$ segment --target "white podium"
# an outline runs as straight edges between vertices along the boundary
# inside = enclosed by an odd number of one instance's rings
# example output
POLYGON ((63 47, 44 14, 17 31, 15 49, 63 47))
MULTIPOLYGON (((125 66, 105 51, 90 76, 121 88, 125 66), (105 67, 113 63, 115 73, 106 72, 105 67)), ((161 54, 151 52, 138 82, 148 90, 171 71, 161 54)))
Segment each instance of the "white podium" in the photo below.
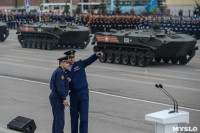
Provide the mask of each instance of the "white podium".
POLYGON ((185 123, 189 124, 189 112, 187 112, 179 110, 178 113, 167 113, 172 110, 171 109, 169 110, 165 110, 149 114, 146 114, 145 116, 145 120, 153 122, 155 122, 155 133, 177 133, 177 130, 173 131, 173 127, 178 127, 178 123, 185 123))

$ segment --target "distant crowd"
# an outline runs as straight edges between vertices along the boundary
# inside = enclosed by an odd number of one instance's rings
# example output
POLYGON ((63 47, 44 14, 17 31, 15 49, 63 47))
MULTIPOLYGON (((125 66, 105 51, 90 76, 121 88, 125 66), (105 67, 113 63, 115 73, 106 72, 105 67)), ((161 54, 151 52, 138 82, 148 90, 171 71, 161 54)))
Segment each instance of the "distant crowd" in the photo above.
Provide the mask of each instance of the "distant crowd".
POLYGON ((146 29, 151 28, 152 23, 157 22, 161 24, 161 29, 171 30, 177 32, 181 32, 187 34, 192 35, 198 39, 200 39, 200 18, 198 17, 187 17, 167 16, 151 15, 147 16, 137 15, 100 15, 80 14, 75 14, 71 16, 70 15, 70 14, 65 13, 61 15, 54 13, 42 13, 40 16, 38 12, 25 13, 27 12, 20 13, 22 12, 6 13, 8 14, 0 12, 0 21, 7 23, 9 28, 13 29, 17 28, 20 24, 35 23, 39 22, 41 15, 41 21, 45 21, 47 17, 53 21, 59 21, 64 20, 68 22, 72 22, 77 24, 78 25, 82 25, 89 26, 91 30, 92 33, 99 32, 109 32, 111 28, 112 29, 120 30, 125 29, 146 29))

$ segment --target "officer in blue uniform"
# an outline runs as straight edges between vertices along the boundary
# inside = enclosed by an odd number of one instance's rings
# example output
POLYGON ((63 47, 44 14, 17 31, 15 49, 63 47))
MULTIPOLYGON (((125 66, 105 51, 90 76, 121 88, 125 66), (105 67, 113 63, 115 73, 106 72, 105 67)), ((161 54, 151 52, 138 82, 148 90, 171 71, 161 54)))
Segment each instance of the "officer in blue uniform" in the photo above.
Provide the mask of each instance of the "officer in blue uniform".
POLYGON ((68 56, 66 56, 58 59, 59 61, 59 67, 53 72, 50 83, 50 88, 52 91, 49 97, 52 108, 53 118, 52 133, 64 133, 63 129, 64 129, 65 118, 64 113, 65 106, 68 106, 68 102, 66 99, 67 95, 68 97, 69 85, 67 77, 68 79, 66 72, 70 65, 69 63, 68 56))
POLYGON ((69 74, 70 79, 71 77, 70 88, 70 94, 69 92, 70 98, 70 103, 71 109, 70 107, 71 123, 71 133, 78 133, 78 120, 80 117, 80 124, 79 133, 88 133, 88 120, 89 100, 89 92, 87 79, 85 69, 86 67, 94 62, 98 59, 98 57, 103 55, 103 53, 101 51, 93 54, 88 59, 84 60, 80 60, 76 62, 75 61, 75 52, 77 52, 73 50, 63 53, 69 56, 69 61, 71 66, 70 66, 68 70, 69 74))

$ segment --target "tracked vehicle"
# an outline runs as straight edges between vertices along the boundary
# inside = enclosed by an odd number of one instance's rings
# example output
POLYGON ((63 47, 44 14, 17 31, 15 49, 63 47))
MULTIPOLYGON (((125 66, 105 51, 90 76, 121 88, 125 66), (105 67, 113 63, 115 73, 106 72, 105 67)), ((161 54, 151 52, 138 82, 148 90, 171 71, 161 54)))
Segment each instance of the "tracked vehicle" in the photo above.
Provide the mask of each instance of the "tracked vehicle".
POLYGON ((197 40, 191 36, 184 34, 179 34, 171 31, 160 30, 160 26, 155 24, 152 29, 145 30, 123 30, 117 31, 112 29, 111 32, 102 32, 96 33, 91 44, 94 45, 93 51, 97 51, 102 50, 105 56, 99 58, 100 62, 104 62, 120 64, 138 66, 142 67, 147 65, 153 61, 160 62, 184 65, 188 63, 192 58, 195 54, 195 52, 199 48, 196 46, 197 40))
POLYGON ((0 42, 1 42, 5 41, 9 34, 9 29, 8 31, 7 24, 6 23, 0 22, 0 42))
POLYGON ((18 40, 23 48, 28 48, 45 49, 49 50, 56 49, 67 48, 84 49, 88 44, 90 40, 90 31, 88 27, 82 26, 78 26, 70 23, 64 22, 40 22, 42 23, 30 24, 20 25, 17 30, 18 38, 18 40))

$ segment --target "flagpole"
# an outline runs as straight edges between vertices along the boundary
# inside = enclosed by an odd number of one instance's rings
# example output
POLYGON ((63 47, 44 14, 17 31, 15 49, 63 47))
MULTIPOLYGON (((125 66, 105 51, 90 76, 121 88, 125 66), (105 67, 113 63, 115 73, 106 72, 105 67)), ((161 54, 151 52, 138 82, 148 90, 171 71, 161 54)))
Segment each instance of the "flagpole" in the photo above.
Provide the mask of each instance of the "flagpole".
POLYGON ((90 25, 91 17, 91 9, 90 7, 90 11, 89 22, 89 28, 91 31, 91 23, 90 25))
POLYGON ((70 16, 72 16, 72 0, 70 0, 70 16))
POLYGON ((157 14, 157 0, 156 1, 156 9, 154 13, 156 17, 157 14))

